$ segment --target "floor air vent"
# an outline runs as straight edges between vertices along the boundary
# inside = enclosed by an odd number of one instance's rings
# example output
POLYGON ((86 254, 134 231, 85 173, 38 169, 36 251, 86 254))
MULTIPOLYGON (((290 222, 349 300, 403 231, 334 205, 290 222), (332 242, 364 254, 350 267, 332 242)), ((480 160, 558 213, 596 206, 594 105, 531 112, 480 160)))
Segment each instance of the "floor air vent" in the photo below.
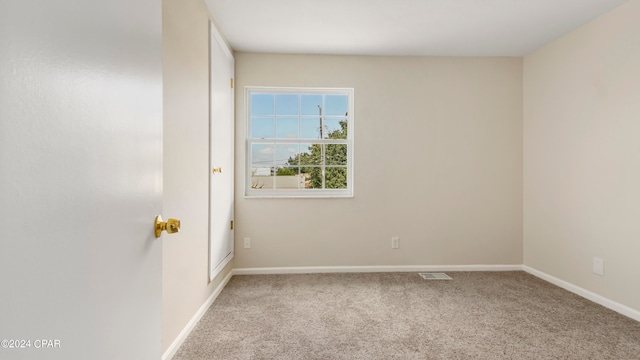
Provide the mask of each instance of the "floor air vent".
POLYGON ((452 278, 446 274, 444 273, 419 273, 419 274, 423 279, 428 280, 452 280, 452 278))

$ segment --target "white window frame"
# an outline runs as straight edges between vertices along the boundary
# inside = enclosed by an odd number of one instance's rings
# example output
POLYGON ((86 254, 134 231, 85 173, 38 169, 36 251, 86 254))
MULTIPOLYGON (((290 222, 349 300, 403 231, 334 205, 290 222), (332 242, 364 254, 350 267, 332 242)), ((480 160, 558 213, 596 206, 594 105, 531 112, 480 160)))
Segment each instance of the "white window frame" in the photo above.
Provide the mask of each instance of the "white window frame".
POLYGON ((354 196, 354 92, 354 88, 321 88, 299 87, 268 87, 248 86, 244 89, 245 96, 244 100, 245 106, 245 127, 244 131, 245 147, 245 177, 244 194, 246 198, 348 198, 354 196), (347 187, 343 189, 256 189, 252 188, 252 145, 260 143, 271 143, 275 144, 302 143, 347 144, 347 187), (347 139, 306 139, 302 138, 288 139, 251 139, 251 97, 253 93, 284 94, 306 94, 329 95, 348 95, 347 129, 347 139))

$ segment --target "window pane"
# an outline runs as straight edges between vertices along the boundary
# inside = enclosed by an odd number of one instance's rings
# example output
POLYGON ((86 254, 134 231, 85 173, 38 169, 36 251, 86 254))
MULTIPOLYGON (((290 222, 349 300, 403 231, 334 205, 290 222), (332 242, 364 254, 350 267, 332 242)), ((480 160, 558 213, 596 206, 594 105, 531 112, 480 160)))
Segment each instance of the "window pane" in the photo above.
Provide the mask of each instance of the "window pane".
POLYGON ((299 163, 299 144, 276 144, 276 166, 297 166, 299 163))
POLYGON ((293 138, 298 138, 298 118, 276 118, 276 137, 281 139, 286 138, 290 139, 293 138))
POLYGON ((324 115, 330 116, 334 115, 342 116, 346 116, 348 109, 348 95, 325 95, 325 104, 324 115))
POLYGON ((322 189, 322 168, 318 166, 311 167, 305 167, 301 168, 302 175, 305 179, 305 188, 314 189, 322 189))
POLYGON ((325 130, 324 135, 323 133, 324 138, 337 139, 347 139, 347 123, 345 119, 327 118, 323 122, 325 130))
POLYGON ((275 179, 275 189, 300 189, 305 187, 305 177, 299 174, 299 168, 288 167, 278 168, 275 179))
POLYGON ((301 154, 300 158, 301 172, 305 179, 305 188, 322 188, 322 182, 323 178, 322 173, 322 153, 324 144, 301 144, 300 147, 301 154))
POLYGON ((298 95, 294 94, 277 94, 276 97, 276 115, 298 115, 298 95))
POLYGON ((347 188, 347 167, 326 167, 326 173, 325 188, 330 189, 343 189, 347 188))
POLYGON ((317 95, 301 95, 301 115, 319 115, 319 109, 322 105, 322 95, 317 95))
POLYGON ((260 174, 265 174, 265 170, 268 175, 273 164, 274 149, 273 144, 252 144, 251 149, 252 167, 258 169, 260 174))
POLYGON ((251 115, 275 115, 274 108, 274 94, 251 94, 251 115))
POLYGON ((300 118, 300 139, 319 139, 320 137, 319 135, 320 121, 318 117, 308 118, 300 118))
POLYGON ((326 144, 325 157, 326 155, 326 165, 347 165, 347 144, 326 144))
POLYGON ((274 118, 263 118, 255 117, 251 119, 251 127, 250 131, 251 135, 251 138, 256 139, 269 139, 274 137, 274 118))
POLYGON ((251 180, 251 188, 254 189, 264 189, 271 190, 273 187, 273 176, 265 175, 261 175, 256 173, 256 175, 252 175, 251 180))
POLYGON ((322 165, 321 155, 322 153, 322 148, 323 144, 300 144, 300 162, 301 166, 308 165, 315 165, 317 166, 322 165))

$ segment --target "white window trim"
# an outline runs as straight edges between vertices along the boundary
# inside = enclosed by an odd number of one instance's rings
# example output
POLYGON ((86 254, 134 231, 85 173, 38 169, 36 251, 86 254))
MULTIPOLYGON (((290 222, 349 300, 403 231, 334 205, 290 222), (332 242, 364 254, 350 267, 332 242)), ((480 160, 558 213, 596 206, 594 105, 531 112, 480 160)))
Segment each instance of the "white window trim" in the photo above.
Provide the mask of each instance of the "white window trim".
MULTIPOLYGON (((304 87, 280 87, 246 86, 244 90, 244 110, 245 114, 244 125, 245 155, 244 159, 245 163, 244 170, 244 198, 350 198, 354 197, 354 121, 355 117, 354 106, 354 88, 326 88, 304 87), (257 190, 251 188, 251 151, 250 130, 251 112, 250 95, 255 92, 264 92, 278 94, 286 94, 290 93, 303 94, 334 94, 347 95, 349 100, 348 110, 347 133, 347 139, 339 142, 347 144, 347 189, 327 189, 269 190, 263 189, 257 190)), ((294 142, 298 142, 298 140, 277 139, 278 143, 294 142)), ((335 140, 329 141, 318 139, 311 141, 317 143, 327 142, 335 143, 335 140)))

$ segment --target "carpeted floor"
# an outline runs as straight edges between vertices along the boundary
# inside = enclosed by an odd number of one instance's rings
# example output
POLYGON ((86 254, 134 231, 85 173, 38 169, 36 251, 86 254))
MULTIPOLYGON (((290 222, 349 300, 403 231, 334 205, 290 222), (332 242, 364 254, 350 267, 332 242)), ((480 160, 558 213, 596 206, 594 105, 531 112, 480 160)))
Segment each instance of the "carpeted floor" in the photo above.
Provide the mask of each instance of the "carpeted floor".
POLYGON ((176 354, 173 360, 238 359, 545 359, 608 359, 625 360, 640 359, 640 323, 623 316, 523 272, 448 272, 454 280, 424 280, 416 273, 368 273, 234 276, 176 354))

